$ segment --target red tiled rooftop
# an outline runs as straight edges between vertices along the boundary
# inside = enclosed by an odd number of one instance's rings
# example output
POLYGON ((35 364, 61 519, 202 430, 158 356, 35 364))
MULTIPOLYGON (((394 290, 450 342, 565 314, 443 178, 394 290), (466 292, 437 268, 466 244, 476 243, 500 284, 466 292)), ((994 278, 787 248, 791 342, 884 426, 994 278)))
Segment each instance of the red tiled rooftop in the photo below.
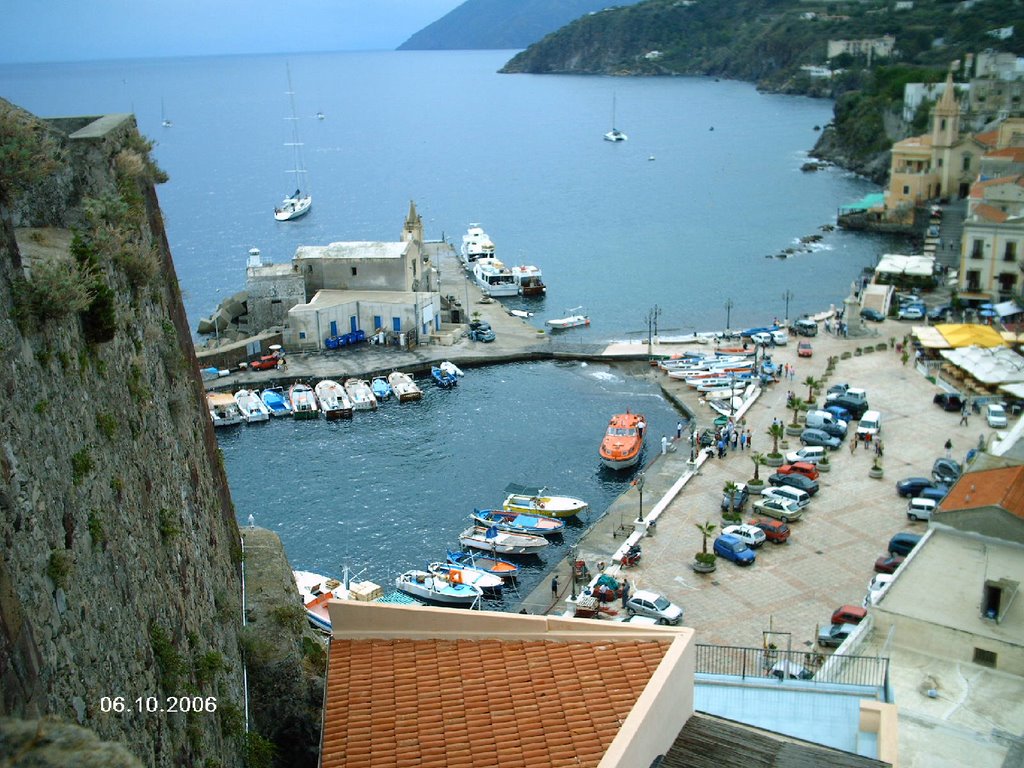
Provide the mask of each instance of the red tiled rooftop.
POLYGON ((1009 218, 1008 214, 1001 210, 991 205, 984 203, 978 203, 973 210, 973 214, 982 220, 998 223, 1003 223, 1009 218))
POLYGON ((973 138, 979 143, 986 146, 995 147, 998 141, 999 129, 995 129, 985 132, 974 134, 973 138))
POLYGON ((968 473, 962 476, 939 505, 941 512, 975 509, 988 506, 999 506, 1018 517, 1024 518, 1024 466, 1009 467, 968 473))
POLYGON ((597 766, 669 648, 671 640, 555 641, 525 640, 335 639, 331 641, 320 764, 325 768, 382 768, 386 767, 449 768, 597 766))

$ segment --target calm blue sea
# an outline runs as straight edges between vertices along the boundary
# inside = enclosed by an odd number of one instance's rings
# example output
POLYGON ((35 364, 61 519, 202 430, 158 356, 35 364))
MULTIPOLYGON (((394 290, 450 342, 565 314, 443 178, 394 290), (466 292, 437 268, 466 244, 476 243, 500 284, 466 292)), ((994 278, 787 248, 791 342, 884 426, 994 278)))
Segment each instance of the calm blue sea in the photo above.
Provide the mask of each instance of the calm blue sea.
MULTIPOLYGON (((587 340, 623 338, 646 330, 648 310, 658 305, 663 333, 724 328, 729 300, 733 327, 763 323, 785 314, 787 293, 791 317, 840 303, 857 273, 897 246, 883 237, 829 231, 814 251, 779 260, 772 256, 833 221, 837 208, 877 188, 839 169, 807 174, 799 170, 833 108, 829 101, 758 93, 750 84, 702 78, 619 78, 496 74, 512 52, 363 52, 0 66, 0 96, 43 117, 133 111, 171 180, 158 190, 188 314, 193 324, 243 285, 247 250, 255 245, 272 261, 287 262, 298 245, 346 240, 397 240, 411 199, 416 202, 428 237, 459 241, 470 221, 484 226, 505 261, 542 267, 549 296, 531 305, 537 323, 583 305, 593 320, 587 340), (270 215, 282 196, 293 189, 287 77, 290 70, 315 209, 303 220, 280 225, 270 215), (626 143, 601 140, 611 126, 613 97, 626 143)), ((601 474, 594 453, 608 416, 628 405, 647 409, 654 432, 674 432, 676 417, 646 381, 601 367, 546 364, 473 370, 455 392, 434 392, 420 405, 359 415, 351 424, 271 424, 221 437, 238 513, 279 531, 296 566, 335 573, 344 562, 377 580, 445 554, 473 507, 496 504, 507 481, 536 481, 604 507, 629 481, 601 474)))

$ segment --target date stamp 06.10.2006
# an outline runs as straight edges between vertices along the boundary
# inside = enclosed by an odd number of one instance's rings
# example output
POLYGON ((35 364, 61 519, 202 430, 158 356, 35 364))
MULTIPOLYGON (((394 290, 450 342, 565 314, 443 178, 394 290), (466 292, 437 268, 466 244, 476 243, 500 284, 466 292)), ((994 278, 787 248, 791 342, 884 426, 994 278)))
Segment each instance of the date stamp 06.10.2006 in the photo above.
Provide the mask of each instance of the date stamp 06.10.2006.
POLYGON ((211 713, 217 712, 217 700, 215 696, 149 696, 133 697, 127 696, 104 696, 100 698, 100 711, 105 714, 130 714, 134 713, 147 714, 211 713))

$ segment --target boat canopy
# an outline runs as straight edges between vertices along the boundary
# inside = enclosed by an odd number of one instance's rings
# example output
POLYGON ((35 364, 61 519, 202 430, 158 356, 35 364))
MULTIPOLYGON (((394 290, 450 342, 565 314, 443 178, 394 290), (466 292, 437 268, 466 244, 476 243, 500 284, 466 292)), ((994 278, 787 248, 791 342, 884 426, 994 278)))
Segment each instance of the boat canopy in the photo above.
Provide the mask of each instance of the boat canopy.
POLYGON ((533 485, 523 485, 515 483, 511 483, 506 486, 504 493, 509 494, 520 495, 532 497, 537 497, 543 495, 547 489, 543 486, 533 485))

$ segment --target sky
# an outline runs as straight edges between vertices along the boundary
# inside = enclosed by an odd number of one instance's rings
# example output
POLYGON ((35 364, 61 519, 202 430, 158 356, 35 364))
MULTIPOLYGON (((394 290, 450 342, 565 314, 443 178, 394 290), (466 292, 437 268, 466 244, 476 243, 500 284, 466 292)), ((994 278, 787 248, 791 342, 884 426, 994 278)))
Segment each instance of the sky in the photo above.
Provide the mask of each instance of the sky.
POLYGON ((0 0, 0 63, 71 61, 201 55, 395 49, 413 34, 462 4, 463 0, 298 0, 292 3, 273 0, 0 0))

